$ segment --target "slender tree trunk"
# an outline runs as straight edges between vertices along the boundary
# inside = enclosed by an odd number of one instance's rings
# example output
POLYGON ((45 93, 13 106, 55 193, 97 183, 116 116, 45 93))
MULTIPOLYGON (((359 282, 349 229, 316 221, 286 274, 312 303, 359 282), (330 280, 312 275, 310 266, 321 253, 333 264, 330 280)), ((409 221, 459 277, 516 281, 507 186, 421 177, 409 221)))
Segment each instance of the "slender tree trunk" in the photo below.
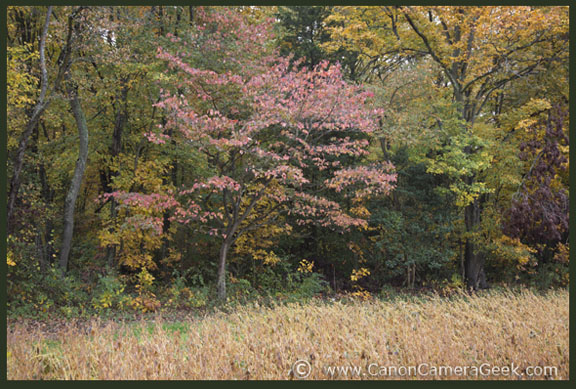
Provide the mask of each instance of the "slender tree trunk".
MULTIPOLYGON (((122 137, 124 128, 128 118, 128 106, 127 102, 128 95, 127 78, 122 81, 124 85, 119 96, 119 100, 124 105, 116 107, 117 110, 113 132, 113 138, 110 150, 110 154, 112 158, 117 158, 122 149, 122 137)), ((103 174, 104 176, 103 190, 109 194, 112 190, 111 185, 114 177, 118 176, 119 172, 106 169, 103 174)), ((113 270, 116 262, 116 245, 109 245, 106 249, 106 255, 108 267, 113 270)), ((113 222, 116 218, 117 214, 117 206, 116 201, 112 196, 110 199, 110 217, 113 222)), ((113 229, 112 227, 110 233, 113 229)))
POLYGON ((189 7, 189 22, 191 26, 194 24, 194 7, 195 6, 191 5, 189 7))
MULTIPOLYGON (((52 227, 53 229, 51 213, 48 213, 49 216, 45 218, 42 222, 39 221, 38 226, 39 242, 42 246, 40 251, 43 255, 41 262, 41 269, 43 272, 46 268, 45 265, 53 262, 53 256, 54 250, 52 246, 52 227)), ((40 162, 38 168, 38 174, 41 185, 41 194, 45 209, 51 209, 53 198, 53 191, 50 187, 46 175, 45 167, 43 162, 40 162)))
MULTIPOLYGON (((465 242, 464 263, 464 272, 466 284, 470 290, 475 290, 487 288, 487 284, 484 269, 485 257, 483 253, 478 250, 472 239, 468 237, 465 242)), ((465 208, 465 223, 467 233, 474 233, 480 222, 481 209, 480 204, 481 199, 475 199, 472 203, 465 208)))
POLYGON ((252 211, 256 205, 257 201, 261 198, 264 191, 272 181, 270 180, 265 183, 263 188, 258 193, 252 197, 248 206, 242 214, 240 212, 241 196, 235 201, 233 213, 233 219, 227 227, 223 242, 220 250, 218 271, 217 288, 217 293, 220 300, 226 300, 226 262, 228 251, 234 242, 243 232, 242 230, 238 231, 240 226, 252 211))
MULTIPOLYGON (((114 268, 116 264, 115 258, 116 256, 116 245, 109 245, 106 250, 106 252, 107 264, 110 270, 114 268)), ((116 204, 115 200, 111 197, 110 210, 110 214, 111 220, 115 220, 117 214, 116 209, 116 204)))
POLYGON ((69 83, 68 88, 71 109, 75 119, 79 135, 79 155, 77 160, 73 177, 65 202, 64 217, 64 228, 59 262, 59 266, 62 273, 66 273, 68 266, 73 234, 74 224, 74 213, 76 202, 82 182, 88 155, 88 129, 85 116, 79 99, 77 87, 69 83))
MULTIPOLYGON (((13 170, 7 202, 7 233, 10 234, 13 228, 12 217, 21 182, 20 176, 23 166, 25 153, 29 139, 32 133, 37 126, 42 115, 46 109, 50 101, 47 96, 48 86, 48 74, 46 66, 45 53, 46 41, 50 19, 52 12, 52 6, 48 6, 45 22, 40 40, 39 51, 41 74, 41 87, 39 97, 31 113, 20 140, 18 149, 14 159, 13 170)), ((71 54, 74 41, 74 20, 82 10, 87 7, 80 6, 73 11, 68 18, 68 31, 66 39, 66 43, 62 49, 57 60, 58 68, 51 90, 54 91, 58 90, 62 79, 67 73, 71 63, 71 54)))
MULTIPOLYGON (((165 233, 163 234, 162 243, 161 249, 159 253, 160 257, 159 259, 161 263, 166 263, 163 261, 169 254, 169 247, 170 243, 168 230, 169 231, 171 225, 170 220, 170 213, 166 210, 163 215, 163 225, 162 229, 165 233)), ((177 172, 178 168, 178 160, 171 158, 170 178, 173 186, 178 187, 178 176, 177 172)), ((165 132, 170 137, 172 145, 176 145, 175 141, 172 136, 172 128, 165 132)), ((169 183, 169 178, 163 178, 163 184, 165 185, 169 183)))
POLYGON ((382 152, 383 152, 384 159, 385 161, 389 161, 390 160, 389 149, 390 151, 390 146, 386 138, 386 137, 381 136, 383 137, 379 137, 379 140, 382 152))
POLYGON ((46 246, 43 241, 43 232, 40 228, 37 232, 35 242, 36 240, 36 244, 38 261, 41 273, 43 274, 46 272, 47 266, 46 255, 47 257, 46 246))
POLYGON ((231 243, 228 239, 225 239, 221 247, 219 257, 218 277, 217 282, 217 293, 219 300, 226 300, 226 262, 227 256, 231 243))
POLYGON ((46 108, 48 103, 46 97, 48 82, 48 78, 45 57, 45 51, 46 39, 48 32, 48 28, 52 11, 52 6, 49 6, 47 12, 44 25, 40 39, 39 50, 41 74, 41 88, 39 97, 32 111, 20 140, 17 152, 14 160, 13 169, 13 173, 10 184, 7 207, 7 233, 10 235, 12 226, 12 218, 15 204, 21 182, 20 176, 23 166, 25 153, 30 137, 34 130, 38 125, 39 119, 46 108))

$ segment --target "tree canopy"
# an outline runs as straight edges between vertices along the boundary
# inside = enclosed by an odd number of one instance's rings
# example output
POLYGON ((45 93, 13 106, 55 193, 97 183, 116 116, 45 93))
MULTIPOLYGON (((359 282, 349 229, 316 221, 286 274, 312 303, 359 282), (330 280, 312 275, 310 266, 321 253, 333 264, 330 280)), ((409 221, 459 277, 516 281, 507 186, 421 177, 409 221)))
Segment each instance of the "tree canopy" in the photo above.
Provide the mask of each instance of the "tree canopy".
POLYGON ((230 296, 347 293, 364 298, 390 286, 442 290, 466 286, 473 291, 495 284, 568 285, 569 216, 568 7, 555 6, 320 6, 316 7, 90 6, 10 6, 7 17, 8 284, 11 307, 26 306, 21 296, 48 310, 76 293, 79 306, 88 298, 92 310, 124 305, 151 311, 163 305, 201 306, 213 296, 223 300, 230 296))

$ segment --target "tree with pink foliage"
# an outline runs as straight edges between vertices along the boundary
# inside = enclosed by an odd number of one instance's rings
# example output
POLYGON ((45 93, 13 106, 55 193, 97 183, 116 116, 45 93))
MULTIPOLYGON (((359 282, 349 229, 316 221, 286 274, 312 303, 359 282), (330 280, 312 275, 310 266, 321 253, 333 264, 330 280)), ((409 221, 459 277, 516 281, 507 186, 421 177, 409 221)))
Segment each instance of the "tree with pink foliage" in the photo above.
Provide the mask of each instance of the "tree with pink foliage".
POLYGON ((379 111, 370 107, 371 93, 344 81, 339 65, 323 62, 313 69, 298 69, 298 64, 272 54, 257 55, 263 43, 270 39, 269 29, 247 23, 242 16, 226 10, 210 16, 219 22, 211 26, 218 29, 193 47, 184 45, 175 54, 159 47, 158 54, 179 75, 176 93, 165 92, 157 106, 167 113, 166 123, 156 131, 146 134, 150 142, 162 144, 169 140, 181 142, 203 155, 210 174, 173 194, 172 221, 183 223, 197 223, 203 232, 219 237, 221 241, 218 265, 218 296, 223 299, 226 295, 226 265, 228 253, 235 240, 245 232, 280 222, 279 215, 290 214, 300 223, 308 223, 341 230, 364 226, 368 221, 350 215, 342 205, 332 199, 337 192, 340 197, 358 200, 374 194, 388 194, 397 179, 389 162, 370 165, 360 164, 368 149, 373 134, 378 128, 379 111), (240 58, 244 61, 219 69, 192 66, 187 61, 188 50, 219 50, 226 53, 223 58, 240 58), (329 178, 320 180, 316 171, 329 178), (254 37, 249 41, 243 40, 244 35, 254 37))

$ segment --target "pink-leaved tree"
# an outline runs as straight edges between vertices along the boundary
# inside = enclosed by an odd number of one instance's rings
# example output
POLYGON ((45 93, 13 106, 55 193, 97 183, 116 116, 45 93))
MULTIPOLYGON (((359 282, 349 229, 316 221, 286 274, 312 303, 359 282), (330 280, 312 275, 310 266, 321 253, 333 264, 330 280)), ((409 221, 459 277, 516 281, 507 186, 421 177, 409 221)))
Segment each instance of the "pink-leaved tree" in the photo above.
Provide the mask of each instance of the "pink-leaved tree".
MULTIPOLYGON (((262 49, 271 38, 269 23, 249 23, 244 16, 223 8, 204 16, 198 36, 187 43, 175 37, 172 41, 182 45, 176 51, 159 48, 158 54, 179 77, 173 92, 165 92, 157 106, 166 112, 166 122, 155 131, 145 134, 152 143, 161 144, 171 141, 181 142, 191 149, 204 155, 208 175, 171 194, 172 200, 162 202, 170 208, 173 222, 198 225, 199 230, 221 239, 218 263, 217 297, 224 299, 226 295, 226 266, 228 253, 235 240, 245 232, 281 222, 280 216, 289 214, 299 223, 308 223, 341 230, 365 226, 367 221, 349 214, 334 198, 360 199, 370 196, 388 194, 397 178, 389 161, 368 165, 362 164, 374 132, 378 130, 378 110, 370 107, 371 93, 344 81, 340 65, 324 62, 311 70, 262 49), (229 66, 213 65, 193 66, 190 51, 207 59, 220 54, 220 60, 229 62, 229 66)), ((116 193, 117 198, 128 199, 142 194, 116 193)))

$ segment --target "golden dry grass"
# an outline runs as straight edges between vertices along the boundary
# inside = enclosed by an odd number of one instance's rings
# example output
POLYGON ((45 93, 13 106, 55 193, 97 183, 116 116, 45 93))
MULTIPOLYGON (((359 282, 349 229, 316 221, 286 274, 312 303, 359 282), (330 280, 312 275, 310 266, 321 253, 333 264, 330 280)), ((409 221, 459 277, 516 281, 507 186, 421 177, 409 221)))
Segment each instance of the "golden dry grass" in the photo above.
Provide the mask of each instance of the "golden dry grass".
MULTIPOLYGON (((18 323, 10 323, 7 337, 8 379, 294 379, 291 369, 294 362, 300 359, 309 360, 312 370, 308 379, 331 379, 326 366, 358 366, 363 370, 359 376, 337 376, 338 379, 354 378, 401 379, 402 377, 371 376, 382 367, 427 365, 429 373, 434 366, 502 366, 519 365, 518 371, 523 372, 529 366, 552 366, 558 368, 555 377, 520 377, 524 379, 569 379, 569 308, 567 291, 553 291, 542 295, 526 290, 519 293, 503 293, 448 299, 432 297, 414 301, 403 300, 329 304, 320 301, 269 308, 243 307, 232 313, 220 312, 176 323, 168 323, 161 320, 128 324, 93 321, 89 329, 70 324, 53 334, 18 323)), ((516 376, 448 376, 403 377, 411 379, 520 378, 516 376)))

